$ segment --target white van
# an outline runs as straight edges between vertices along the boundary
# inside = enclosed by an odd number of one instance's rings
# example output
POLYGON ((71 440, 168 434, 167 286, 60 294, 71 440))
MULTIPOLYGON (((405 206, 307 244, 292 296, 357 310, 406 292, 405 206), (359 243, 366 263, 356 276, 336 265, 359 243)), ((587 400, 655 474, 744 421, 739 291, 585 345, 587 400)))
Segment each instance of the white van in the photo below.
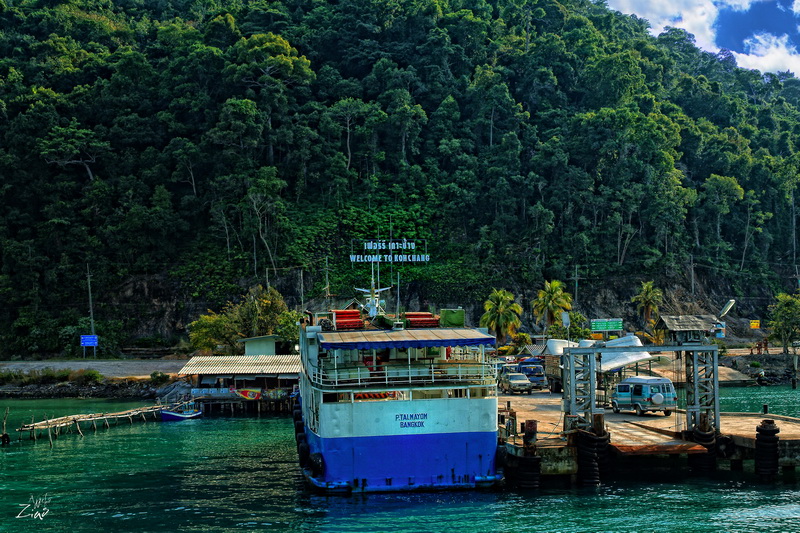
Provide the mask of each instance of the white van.
POLYGON ((612 408, 615 414, 623 410, 633 410, 641 417, 646 411, 663 411, 665 416, 670 416, 677 407, 677 399, 673 383, 668 378, 644 376, 629 377, 618 384, 612 394, 612 408))

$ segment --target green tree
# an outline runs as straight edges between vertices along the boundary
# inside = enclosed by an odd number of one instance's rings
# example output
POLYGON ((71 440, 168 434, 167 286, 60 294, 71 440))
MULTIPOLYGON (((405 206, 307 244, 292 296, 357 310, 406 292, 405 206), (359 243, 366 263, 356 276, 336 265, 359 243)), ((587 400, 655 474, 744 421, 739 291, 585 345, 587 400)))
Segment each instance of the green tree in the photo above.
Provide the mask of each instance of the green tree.
POLYGON ((554 280, 551 282, 545 281, 544 288, 538 291, 537 295, 532 304, 534 315, 538 323, 544 317, 546 328, 555 323, 561 312, 571 310, 572 306, 572 298, 570 294, 566 292, 564 283, 558 280, 554 280))
POLYGON ((587 320, 583 314, 573 311, 569 311, 570 324, 568 329, 563 326, 559 316, 557 322, 549 326, 547 330, 547 335, 552 338, 575 340, 588 339, 591 335, 591 330, 585 327, 587 320))
POLYGON ((212 353, 216 350, 218 346, 233 346, 236 336, 236 332, 231 321, 231 317, 226 313, 216 313, 210 310, 207 314, 199 316, 197 320, 190 323, 188 328, 189 332, 189 338, 193 349, 206 351, 212 353))
POLYGON ((259 285, 250 289, 242 302, 231 309, 230 316, 238 335, 243 338, 275 334, 280 325, 280 318, 282 314, 288 311, 286 304, 281 294, 273 287, 265 288, 259 285))
POLYGON ((739 184, 735 177, 723 176, 713 174, 703 183, 704 194, 704 198, 711 211, 715 214, 716 245, 718 257, 720 248, 724 247, 721 228, 723 216, 730 213, 734 202, 742 200, 744 196, 744 190, 739 184))
POLYGON ((299 342, 299 336, 300 332, 298 324, 303 318, 302 313, 288 309, 287 311, 281 312, 278 317, 278 324, 273 334, 279 335, 283 341, 293 347, 299 342))
POLYGON ((39 144, 42 157, 50 164, 56 164, 62 167, 69 165, 78 165, 83 166, 90 181, 94 179, 94 175, 90 166, 96 163, 99 156, 108 151, 110 147, 109 143, 98 138, 92 130, 80 127, 76 119, 72 118, 66 127, 55 126, 39 144))
POLYGON ((796 293, 792 295, 784 293, 777 294, 776 301, 769 307, 770 315, 769 326, 772 330, 771 336, 777 339, 781 344, 783 348, 783 353, 788 353, 789 344, 796 340, 800 340, 800 293, 796 293))
POLYGON ((330 115, 343 127, 345 134, 345 141, 347 156, 347 162, 346 169, 350 170, 352 159, 351 138, 361 122, 371 116, 385 116, 379 108, 377 104, 364 102, 358 99, 350 98, 345 98, 336 102, 330 109, 330 115))
POLYGON ((281 294, 273 287, 265 288, 259 285, 250 289, 239 304, 227 303, 220 313, 210 311, 189 325, 190 341, 194 349, 214 351, 220 346, 224 346, 231 353, 242 353, 243 347, 239 339, 274 334, 291 334, 285 341, 297 342, 299 332, 291 332, 287 322, 294 320, 295 324, 299 318, 298 313, 289 311, 281 294))
POLYGON ((510 292, 503 289, 493 289, 490 295, 483 305, 485 311, 480 320, 480 327, 487 327, 496 334, 498 345, 503 345, 507 336, 513 334, 520 325, 520 316, 522 312, 522 307, 514 301, 514 296, 510 292))
POLYGON ((641 282, 640 290, 630 301, 637 304, 637 310, 641 311, 643 320, 645 324, 649 324, 653 314, 657 315, 659 306, 663 303, 663 292, 654 286, 654 281, 641 282))

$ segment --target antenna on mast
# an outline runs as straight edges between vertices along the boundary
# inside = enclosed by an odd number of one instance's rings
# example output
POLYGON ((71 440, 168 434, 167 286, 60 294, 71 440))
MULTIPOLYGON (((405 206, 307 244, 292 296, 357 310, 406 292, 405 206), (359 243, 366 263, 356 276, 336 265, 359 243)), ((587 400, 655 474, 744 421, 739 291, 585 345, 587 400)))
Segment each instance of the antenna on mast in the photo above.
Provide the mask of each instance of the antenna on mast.
POLYGON ((326 309, 330 309, 331 305, 330 304, 330 297, 331 297, 329 280, 328 271, 329 271, 328 266, 328 258, 326 255, 325 260, 325 270, 326 284, 324 288, 325 292, 326 304, 326 309))
POLYGON ((373 261, 372 266, 372 275, 370 287, 369 289, 355 288, 355 290, 365 293, 366 303, 361 307, 366 310, 370 319, 374 318, 379 315, 385 314, 385 311, 381 305, 379 298, 379 293, 391 289, 391 287, 380 288, 376 288, 375 279, 375 266, 373 261))

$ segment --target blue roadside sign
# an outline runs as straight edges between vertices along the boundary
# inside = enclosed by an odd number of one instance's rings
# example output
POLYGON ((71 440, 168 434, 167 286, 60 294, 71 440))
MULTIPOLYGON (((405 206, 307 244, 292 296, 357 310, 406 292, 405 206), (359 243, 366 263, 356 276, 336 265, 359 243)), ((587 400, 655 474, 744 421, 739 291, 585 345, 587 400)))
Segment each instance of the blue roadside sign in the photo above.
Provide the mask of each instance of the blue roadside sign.
POLYGON ((88 346, 98 346, 98 335, 81 335, 81 346, 85 347, 88 346))

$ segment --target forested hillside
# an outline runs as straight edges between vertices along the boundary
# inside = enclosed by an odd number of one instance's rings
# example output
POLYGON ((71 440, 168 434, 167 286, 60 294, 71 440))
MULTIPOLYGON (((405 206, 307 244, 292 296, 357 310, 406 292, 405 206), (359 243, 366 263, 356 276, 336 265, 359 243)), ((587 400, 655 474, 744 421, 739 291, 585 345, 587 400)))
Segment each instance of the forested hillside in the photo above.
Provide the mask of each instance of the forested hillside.
POLYGON ((180 334, 187 321, 242 294, 254 283, 277 285, 289 301, 299 306, 301 274, 305 299, 322 291, 326 256, 333 285, 344 291, 369 273, 348 264, 352 239, 394 236, 427 240, 431 264, 401 267, 408 294, 430 303, 475 305, 494 287, 515 287, 531 294, 546 280, 575 276, 598 287, 612 280, 656 279, 668 284, 687 284, 691 262, 700 278, 726 284, 733 297, 757 287, 778 287, 797 272, 796 195, 800 165, 800 81, 791 74, 771 75, 737 68, 731 54, 701 52, 687 33, 673 28, 655 39, 642 20, 612 12, 599 0, 241 0, 219 3, 208 0, 0 0, 0 267, 0 352, 6 355, 59 353, 88 331, 87 266, 91 272, 98 329, 111 347, 131 342, 130 337, 180 334))

